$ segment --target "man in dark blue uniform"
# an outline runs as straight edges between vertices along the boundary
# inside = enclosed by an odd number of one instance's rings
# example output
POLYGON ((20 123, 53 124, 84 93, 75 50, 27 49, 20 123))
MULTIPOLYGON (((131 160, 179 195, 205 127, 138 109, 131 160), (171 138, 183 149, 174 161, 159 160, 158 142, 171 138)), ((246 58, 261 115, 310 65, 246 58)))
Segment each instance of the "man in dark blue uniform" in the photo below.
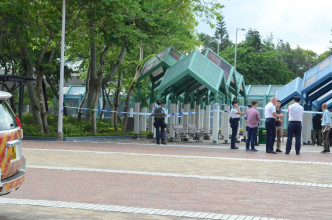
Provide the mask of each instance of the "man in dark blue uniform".
POLYGON ((157 100, 157 102, 156 102, 158 106, 153 109, 151 113, 152 116, 154 116, 154 126, 156 129, 156 136, 157 144, 160 144, 160 138, 161 140, 161 144, 166 144, 165 139, 165 130, 166 126, 165 119, 167 116, 167 114, 165 108, 162 107, 162 103, 163 104, 161 100, 157 100))

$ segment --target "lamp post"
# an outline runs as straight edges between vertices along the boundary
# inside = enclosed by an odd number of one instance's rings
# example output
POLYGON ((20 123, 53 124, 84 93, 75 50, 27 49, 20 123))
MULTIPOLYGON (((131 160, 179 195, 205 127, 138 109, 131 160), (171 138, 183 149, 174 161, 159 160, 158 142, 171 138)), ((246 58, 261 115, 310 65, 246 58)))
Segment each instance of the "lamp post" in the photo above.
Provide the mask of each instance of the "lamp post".
POLYGON ((61 47, 61 58, 60 71, 59 90, 59 102, 58 119, 58 123, 57 140, 59 141, 63 141, 63 94, 64 74, 64 64, 65 38, 65 16, 66 0, 63 0, 62 19, 62 28, 61 47))
POLYGON ((219 57, 219 52, 220 40, 218 39, 212 39, 217 42, 217 54, 219 57))
POLYGON ((237 51, 237 36, 238 30, 245 31, 245 29, 243 28, 236 28, 236 37, 235 48, 235 52, 234 65, 234 69, 236 72, 236 65, 237 51))

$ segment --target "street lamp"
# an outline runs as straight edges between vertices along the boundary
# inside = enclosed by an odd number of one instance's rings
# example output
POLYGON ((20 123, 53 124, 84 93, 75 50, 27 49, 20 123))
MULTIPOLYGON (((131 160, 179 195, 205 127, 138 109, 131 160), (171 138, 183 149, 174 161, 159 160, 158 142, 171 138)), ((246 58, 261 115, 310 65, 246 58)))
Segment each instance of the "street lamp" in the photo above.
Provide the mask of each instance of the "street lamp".
POLYGON ((60 71, 59 90, 59 104, 58 119, 58 123, 57 140, 59 141, 63 141, 63 94, 64 74, 64 64, 65 38, 65 18, 66 0, 63 0, 62 19, 62 26, 61 45, 61 56, 60 71))
POLYGON ((236 37, 235 48, 235 52, 234 65, 234 69, 236 72, 236 64, 237 50, 237 36, 238 30, 245 31, 245 29, 243 28, 236 28, 236 37))
POLYGON ((220 40, 218 39, 212 39, 217 42, 217 54, 219 57, 219 52, 220 40))

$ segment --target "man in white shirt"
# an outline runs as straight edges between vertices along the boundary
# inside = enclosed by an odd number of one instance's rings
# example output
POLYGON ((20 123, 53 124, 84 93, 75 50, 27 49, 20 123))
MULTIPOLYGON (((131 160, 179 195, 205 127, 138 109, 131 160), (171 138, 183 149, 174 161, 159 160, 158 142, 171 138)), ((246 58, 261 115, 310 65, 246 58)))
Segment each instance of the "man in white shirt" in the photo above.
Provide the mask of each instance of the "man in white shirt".
POLYGON ((284 114, 276 114, 276 107, 277 101, 276 97, 272 97, 270 102, 265 106, 265 126, 267 131, 266 136, 266 153, 269 153, 276 154, 276 153, 273 148, 275 140, 276 135, 276 131, 275 118, 280 118, 284 117, 284 114))
POLYGON ((288 136, 286 146, 286 150, 285 154, 289 154, 291 150, 292 146, 292 140, 294 133, 295 135, 295 146, 296 154, 298 155, 300 154, 301 144, 301 138, 302 122, 304 110, 304 108, 300 105, 301 97, 295 95, 294 100, 294 104, 290 105, 288 108, 289 117, 288 132, 288 136))
POLYGON ((231 140, 231 149, 238 149, 237 145, 236 147, 235 145, 236 137, 238 129, 240 117, 242 115, 244 115, 245 114, 241 112, 238 106, 238 102, 237 100, 233 100, 232 103, 233 106, 230 112, 232 133, 231 140))

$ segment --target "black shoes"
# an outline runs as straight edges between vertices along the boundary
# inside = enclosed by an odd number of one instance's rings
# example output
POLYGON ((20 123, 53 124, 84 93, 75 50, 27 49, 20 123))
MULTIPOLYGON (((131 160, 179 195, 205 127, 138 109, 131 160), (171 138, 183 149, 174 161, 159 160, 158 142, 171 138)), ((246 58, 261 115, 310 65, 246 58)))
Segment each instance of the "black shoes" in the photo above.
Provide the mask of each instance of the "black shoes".
POLYGON ((266 153, 277 154, 277 152, 273 151, 269 151, 266 153))
POLYGON ((166 145, 166 142, 165 141, 161 141, 161 144, 166 145))
POLYGON ((155 143, 159 145, 160 143, 160 141, 158 141, 155 143))
POLYGON ((276 152, 282 152, 282 150, 278 149, 277 148, 276 152))
POLYGON ((238 149, 240 147, 235 146, 233 147, 230 148, 232 149, 238 149))
POLYGON ((330 151, 323 150, 321 153, 329 153, 330 151))
POLYGON ((284 153, 288 155, 289 153, 290 152, 286 152, 284 153))

